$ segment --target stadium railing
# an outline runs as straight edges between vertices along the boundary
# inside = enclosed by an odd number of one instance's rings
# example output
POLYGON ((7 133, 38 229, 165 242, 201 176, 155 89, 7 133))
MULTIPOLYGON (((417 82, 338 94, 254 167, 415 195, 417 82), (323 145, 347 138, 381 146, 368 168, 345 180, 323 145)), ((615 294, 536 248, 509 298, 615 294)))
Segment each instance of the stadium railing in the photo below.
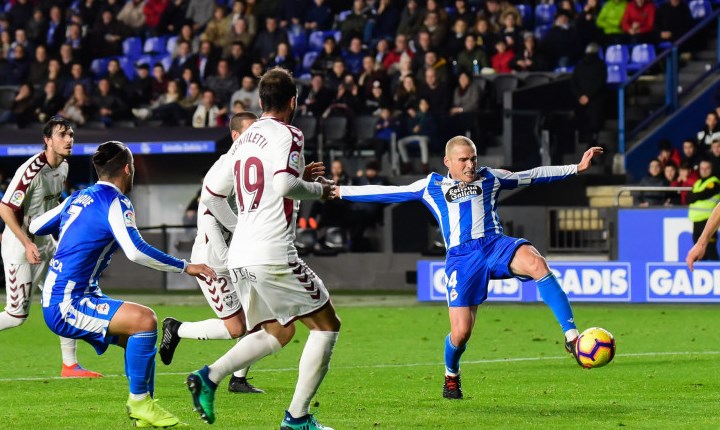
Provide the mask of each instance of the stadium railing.
POLYGON ((616 193, 615 202, 615 206, 619 208, 620 204, 621 196, 625 193, 629 192, 656 191, 691 191, 693 187, 670 187, 672 186, 665 187, 643 186, 627 186, 625 187, 620 187, 616 193))

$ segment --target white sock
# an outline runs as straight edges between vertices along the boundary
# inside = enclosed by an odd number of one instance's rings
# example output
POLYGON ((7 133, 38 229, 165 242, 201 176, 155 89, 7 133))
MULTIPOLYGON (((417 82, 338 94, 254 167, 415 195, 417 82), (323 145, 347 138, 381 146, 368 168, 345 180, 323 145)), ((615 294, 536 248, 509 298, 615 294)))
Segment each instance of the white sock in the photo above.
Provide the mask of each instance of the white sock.
MULTIPOLYGON (((249 370, 249 366, 234 372, 233 375, 234 376, 240 378, 244 378, 246 377, 249 370)), ((239 338, 238 337, 237 342, 241 342, 239 341, 243 338, 239 338)))
POLYGON ((147 396, 148 398, 149 393, 137 394, 130 393, 129 395, 130 399, 137 401, 145 399, 147 396))
POLYGON ((10 328, 16 327, 23 324, 27 318, 18 318, 10 315, 4 311, 0 313, 0 331, 10 328))
POLYGON ((288 412, 295 418, 299 418, 309 413, 309 405, 324 377, 328 370, 329 364, 333 349, 338 337, 338 332, 321 331, 311 330, 306 344, 300 359, 298 380, 294 394, 288 412))
POLYGON ((196 322, 183 322, 178 329, 178 336, 182 338, 189 338, 201 340, 215 339, 232 339, 232 337, 224 324, 223 320, 215 318, 196 322))
POLYGON ((579 331, 576 329, 571 329, 567 331, 566 330, 565 335, 566 341, 570 341, 578 337, 579 335, 579 331))
POLYGON ((76 353, 77 345, 77 340, 69 338, 59 337, 60 341, 61 348, 62 360, 64 365, 69 366, 76 364, 78 362, 76 353))
POLYGON ((209 367, 209 372, 208 376, 211 381, 217 384, 228 375, 236 370, 248 367, 257 361, 268 355, 278 352, 283 347, 276 338, 263 330, 247 335, 240 340, 236 345, 209 367))

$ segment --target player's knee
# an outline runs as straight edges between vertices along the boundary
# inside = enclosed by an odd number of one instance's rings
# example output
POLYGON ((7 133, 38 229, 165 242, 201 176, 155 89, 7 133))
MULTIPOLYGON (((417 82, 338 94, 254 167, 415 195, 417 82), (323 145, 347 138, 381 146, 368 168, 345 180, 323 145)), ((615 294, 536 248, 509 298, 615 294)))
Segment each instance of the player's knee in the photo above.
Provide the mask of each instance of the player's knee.
POLYGON ((451 340, 453 345, 457 347, 464 345, 468 342, 471 336, 472 332, 472 328, 468 326, 462 326, 458 327, 453 327, 451 334, 451 340))
POLYGON ((226 323, 226 328, 231 337, 231 338, 236 339, 242 336, 246 333, 246 330, 244 326, 239 326, 233 325, 228 327, 226 323))
POLYGON ((149 331, 157 331, 157 317, 155 313, 152 309, 145 307, 141 307, 138 312, 137 325, 137 330, 142 332, 149 331))
POLYGON ((544 276, 549 272, 549 268, 546 261, 544 257, 537 255, 533 255, 528 262, 528 271, 531 277, 538 279, 544 276))

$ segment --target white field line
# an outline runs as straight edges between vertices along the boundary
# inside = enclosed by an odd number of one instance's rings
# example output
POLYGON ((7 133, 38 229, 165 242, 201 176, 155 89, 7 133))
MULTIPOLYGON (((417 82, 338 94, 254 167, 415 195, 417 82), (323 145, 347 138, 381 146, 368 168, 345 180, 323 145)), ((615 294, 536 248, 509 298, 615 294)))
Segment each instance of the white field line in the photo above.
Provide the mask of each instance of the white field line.
MULTIPOLYGON (((543 361, 569 359, 569 355, 561 356, 535 357, 500 358, 496 359, 472 360, 463 360, 461 365, 503 363, 543 361)), ((444 366, 444 363, 438 362, 430 363, 411 363, 389 364, 360 365, 356 366, 335 366, 331 364, 330 368, 334 370, 353 369, 368 369, 399 368, 433 366, 444 366)), ((645 357, 668 356, 713 355, 720 355, 720 351, 700 351, 698 352, 686 351, 654 352, 635 353, 617 354, 616 357, 629 358, 645 357)), ((59 376, 48 376, 46 377, 29 377, 7 378, 0 378, 0 382, 27 381, 42 381, 66 379, 59 376)), ((296 367, 290 368, 260 369, 253 368, 253 373, 268 372, 286 372, 297 371, 296 367)), ((191 371, 183 372, 156 372, 156 376, 188 375, 191 371)), ((104 377, 109 378, 125 377, 125 374, 105 374, 104 377)))

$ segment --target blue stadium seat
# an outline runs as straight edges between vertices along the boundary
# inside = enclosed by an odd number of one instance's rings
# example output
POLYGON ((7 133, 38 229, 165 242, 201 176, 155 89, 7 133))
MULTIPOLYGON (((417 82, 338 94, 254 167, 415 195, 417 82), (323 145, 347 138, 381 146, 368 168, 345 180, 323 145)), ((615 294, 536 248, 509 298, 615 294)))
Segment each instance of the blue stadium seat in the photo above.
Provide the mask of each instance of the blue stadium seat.
POLYGON ((531 6, 524 4, 518 4, 514 6, 518 9, 522 19, 522 26, 525 28, 532 28, 532 10, 531 6))
POLYGON ((624 64, 607 64, 607 83, 616 84, 623 83, 627 78, 627 72, 626 68, 624 64))
POLYGON ((135 59, 125 56, 118 58, 121 67, 124 72, 129 79, 134 79, 135 75, 135 59))
POLYGON ((296 56, 301 58, 307 50, 307 45, 308 45, 306 33, 304 31, 294 32, 288 29, 288 39, 292 49, 292 51, 296 56))
POLYGON ((611 45, 607 47, 605 54, 605 62, 608 64, 621 64, 624 66, 628 64, 629 58, 629 53, 627 45, 611 45))
POLYGON ((346 10, 339 13, 338 12, 337 21, 338 23, 343 22, 352 12, 352 10, 346 10))
POLYGON ((703 19, 707 16, 712 12, 712 8, 709 0, 692 0, 689 4, 690 11, 693 18, 699 20, 703 19))
POLYGON ((556 5, 552 4, 538 4, 535 8, 535 25, 552 25, 557 11, 556 5))
POLYGON ((308 72, 310 71, 312 65, 319 54, 319 53, 314 51, 310 51, 305 54, 302 61, 302 67, 303 71, 308 72))
POLYGON ((107 66, 109 62, 112 57, 107 57, 105 58, 96 58, 91 62, 90 69, 96 79, 104 78, 107 74, 107 66))
POLYGON ((633 47, 631 55, 630 62, 628 65, 628 69, 634 71, 638 70, 655 60, 656 54, 654 46, 650 44, 641 44, 633 47))
POLYGON ((143 53, 146 54, 163 54, 163 55, 167 53, 167 42, 166 38, 161 36, 162 37, 151 37, 146 40, 143 46, 143 53))
POLYGON ((311 51, 315 51, 319 52, 322 50, 323 46, 324 39, 329 36, 333 36, 338 43, 341 38, 341 31, 315 31, 310 34, 308 41, 308 49, 311 51))
POLYGON ((163 66, 165 72, 168 72, 171 66, 173 60, 172 56, 168 54, 169 55, 164 56, 159 59, 159 61, 163 66))
POLYGON ((540 25, 536 27, 534 31, 534 35, 537 40, 540 40, 544 38, 544 37, 552 26, 550 25, 540 25))
POLYGON ((561 73, 572 73, 574 69, 574 67, 572 66, 567 66, 565 67, 559 67, 555 68, 553 72, 556 73, 560 74, 561 73))
POLYGON ((169 38, 168 39, 166 43, 166 52, 172 55, 174 52, 177 45, 177 43, 179 36, 173 36, 169 38))
POLYGON ((123 55, 129 57, 134 58, 138 58, 142 53, 142 40, 138 37, 131 37, 124 40, 122 45, 123 47, 123 55))

